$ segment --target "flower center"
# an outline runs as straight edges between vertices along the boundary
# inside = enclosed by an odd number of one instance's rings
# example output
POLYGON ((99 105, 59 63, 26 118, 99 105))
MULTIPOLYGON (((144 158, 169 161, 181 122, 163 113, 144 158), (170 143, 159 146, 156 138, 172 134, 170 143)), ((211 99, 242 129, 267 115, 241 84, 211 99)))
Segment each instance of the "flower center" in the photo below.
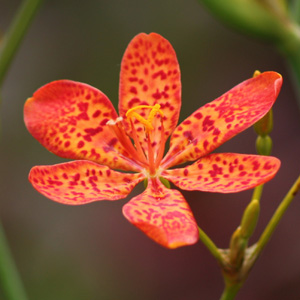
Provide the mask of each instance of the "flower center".
POLYGON ((155 177, 159 175, 158 169, 164 153, 165 141, 163 121, 163 113, 158 103, 152 106, 148 105, 142 105, 136 106, 128 110, 125 115, 130 125, 130 136, 124 129, 123 117, 119 117, 115 120, 109 120, 106 124, 110 126, 118 138, 120 142, 130 155, 130 159, 138 165, 151 177, 155 177), (160 125, 158 129, 154 124, 153 126, 153 120, 158 113, 160 117, 160 125), (138 134, 139 129, 136 128, 137 124, 142 124, 145 130, 144 135, 138 134), (150 113, 148 114, 148 118, 144 118, 145 114, 136 112, 137 110, 141 111, 145 109, 150 109, 150 113))
POLYGON ((154 106, 142 105, 134 107, 130 109, 126 112, 126 116, 130 122, 132 131, 132 137, 136 148, 139 153, 142 153, 145 158, 148 162, 148 171, 150 176, 153 177, 157 176, 156 171, 159 165, 163 155, 165 142, 164 139, 164 131, 162 121, 163 113, 160 109, 160 104, 155 104, 154 106), (160 114, 161 120, 161 129, 160 148, 155 158, 154 150, 152 144, 152 140, 153 138, 151 134, 153 132, 154 128, 152 123, 154 118, 156 114, 160 114), (137 134, 135 126, 134 127, 133 117, 145 126, 145 133, 146 137, 148 154, 146 159, 145 153, 141 145, 140 140, 137 134), (151 109, 148 118, 146 119, 135 111, 139 109, 151 109))

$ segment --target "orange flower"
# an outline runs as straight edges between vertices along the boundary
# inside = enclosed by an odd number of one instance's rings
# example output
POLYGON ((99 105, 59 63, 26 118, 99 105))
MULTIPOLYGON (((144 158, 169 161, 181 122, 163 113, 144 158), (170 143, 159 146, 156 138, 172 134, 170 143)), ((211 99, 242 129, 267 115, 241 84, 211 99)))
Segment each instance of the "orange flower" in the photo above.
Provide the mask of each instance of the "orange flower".
POLYGON ((29 180, 38 191, 50 199, 64 204, 77 205, 100 200, 115 200, 125 198, 140 181, 147 179, 148 185, 144 192, 130 200, 123 208, 123 213, 126 218, 155 241, 168 248, 174 248, 195 243, 198 239, 198 228, 189 206, 179 191, 165 187, 160 178, 169 180, 182 189, 227 193, 250 189, 271 179, 279 169, 280 161, 273 157, 227 153, 209 154, 223 143, 253 124, 268 112, 276 99, 281 87, 282 79, 278 73, 266 72, 243 82, 212 102, 200 108, 177 127, 181 103, 181 90, 180 71, 175 52, 167 40, 155 33, 148 34, 140 33, 130 42, 122 60, 120 77, 119 102, 119 117, 108 98, 100 91, 86 84, 67 80, 54 81, 40 88, 27 100, 24 110, 25 123, 30 133, 46 148, 59 156, 77 160, 50 166, 36 166, 30 171, 29 180), (169 168, 188 161, 196 162, 183 168, 173 169, 169 168), (165 144, 170 136, 170 148, 164 157, 165 144))

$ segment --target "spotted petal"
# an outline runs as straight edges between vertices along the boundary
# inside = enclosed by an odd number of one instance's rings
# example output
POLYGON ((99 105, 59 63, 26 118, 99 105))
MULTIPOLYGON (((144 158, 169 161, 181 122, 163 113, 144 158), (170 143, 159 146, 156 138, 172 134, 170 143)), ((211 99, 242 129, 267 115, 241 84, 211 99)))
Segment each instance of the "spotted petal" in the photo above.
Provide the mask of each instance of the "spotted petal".
POLYGON ((75 205, 85 204, 99 200, 116 200, 124 198, 129 194, 136 184, 143 180, 143 174, 122 173, 112 170, 108 167, 91 162, 90 161, 75 161, 49 166, 37 166, 32 168, 29 175, 29 180, 36 189, 45 196, 53 200, 64 204, 75 205))
POLYGON ((249 155, 229 153, 222 153, 218 154, 212 154, 200 159, 193 164, 183 168, 167 170, 162 173, 163 177, 171 181, 183 190, 197 190, 211 192, 229 193, 238 192, 249 189, 266 182, 273 178, 277 172, 280 166, 280 161, 274 157, 253 155, 249 155))
POLYGON ((177 127, 171 137, 170 144, 170 149, 162 163, 165 168, 188 161, 195 160, 211 152, 223 143, 242 131, 248 128, 265 115, 270 109, 278 96, 282 83, 282 78, 280 74, 273 72, 265 72, 236 86, 220 97, 197 110, 177 127))
POLYGON ((146 190, 141 194, 133 199, 123 207, 123 214, 129 221, 141 230, 152 239, 158 243, 168 248, 176 248, 181 246, 194 244, 198 239, 198 229, 192 213, 186 201, 179 191, 165 188, 156 178, 154 182, 150 181, 146 190))
MULTIPOLYGON (((146 34, 142 33, 134 37, 129 44, 123 57, 121 66, 119 96, 120 97, 119 108, 120 115, 124 117, 127 111, 135 106, 160 104, 164 115, 164 120, 165 138, 167 138, 175 128, 177 124, 181 105, 181 90, 180 71, 175 52, 170 43, 161 36, 155 33, 146 34)), ((153 144, 156 145, 154 151, 157 152, 161 140, 160 129, 160 116, 158 115, 153 119, 154 131, 153 144)), ((149 111, 139 110, 137 112, 147 119, 149 111)), ((136 121, 136 127, 139 132, 144 130, 143 125, 136 121)), ((144 140, 143 135, 139 135, 144 149, 147 149, 147 144, 144 140)), ((125 119, 127 130, 129 130, 129 124, 125 119)))
POLYGON ((110 119, 116 119, 117 114, 113 106, 107 97, 100 91, 86 84, 67 80, 61 80, 52 82, 40 88, 34 93, 33 97, 28 99, 24 108, 24 117, 25 123, 30 133, 44 146, 50 151, 61 157, 73 159, 84 159, 107 165, 113 168, 127 170, 139 170, 126 151, 120 144, 117 138, 106 123, 110 119))

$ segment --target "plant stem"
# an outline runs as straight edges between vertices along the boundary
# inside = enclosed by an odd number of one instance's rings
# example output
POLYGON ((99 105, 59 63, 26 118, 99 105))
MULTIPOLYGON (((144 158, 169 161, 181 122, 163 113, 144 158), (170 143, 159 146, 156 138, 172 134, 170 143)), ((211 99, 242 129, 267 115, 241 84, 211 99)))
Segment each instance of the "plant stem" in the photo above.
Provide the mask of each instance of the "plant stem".
POLYGON ((242 286, 242 283, 232 284, 230 284, 226 282, 225 289, 222 294, 220 300, 231 300, 235 299, 235 297, 238 292, 242 286))
POLYGON ((249 260, 255 260, 251 263, 252 265, 265 246, 270 239, 272 234, 276 228, 283 215, 288 207, 291 203, 297 193, 300 189, 300 176, 299 176, 287 194, 284 198, 275 212, 267 226, 261 236, 255 247, 255 248, 252 253, 249 260))
MULTIPOLYGON (((8 31, 1 42, 0 51, 0 89, 9 67, 20 44, 42 0, 24 0, 16 14, 8 31)), ((25 300, 27 299, 25 291, 9 248, 2 226, 0 222, 0 283, 7 300, 25 300)))
POLYGON ((286 54, 286 58, 291 75, 292 82, 294 86, 296 95, 298 102, 299 108, 300 106, 300 53, 295 53, 293 54, 286 54))
POLYGON ((204 245, 205 245, 212 255, 216 258, 218 262, 222 264, 224 260, 222 255, 221 253, 215 244, 202 229, 198 226, 199 234, 200 239, 204 245))
POLYGON ((27 298, 18 272, 11 254, 9 250, 8 244, 1 223, 0 226, 0 275, 1 285, 3 289, 4 294, 8 300, 26 300, 27 298))
POLYGON ((12 23, 1 44, 0 55, 0 87, 1 87, 7 71, 22 40, 30 24, 42 1, 43 0, 24 0, 16 14, 12 23))
POLYGON ((260 197, 261 198, 264 185, 265 184, 261 184, 261 185, 255 187, 255 188, 252 195, 252 200, 256 200, 260 201, 260 197))

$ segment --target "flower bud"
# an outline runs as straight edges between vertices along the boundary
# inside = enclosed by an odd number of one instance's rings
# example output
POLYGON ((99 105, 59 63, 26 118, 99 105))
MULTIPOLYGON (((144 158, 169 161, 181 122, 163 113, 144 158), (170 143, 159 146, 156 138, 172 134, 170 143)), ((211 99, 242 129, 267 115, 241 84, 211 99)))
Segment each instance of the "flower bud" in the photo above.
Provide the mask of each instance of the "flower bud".
POLYGON ((245 210, 242 219, 240 228, 240 235, 243 239, 247 239, 248 240, 252 235, 256 227, 259 215, 260 210, 260 206, 259 201, 255 199, 251 201, 245 210))
POLYGON ((254 124, 254 129, 257 134, 261 136, 265 136, 269 134, 272 131, 273 127, 273 115, 272 108, 266 115, 254 124))
POLYGON ((256 140, 256 149, 258 154, 261 155, 265 155, 267 156, 271 154, 272 146, 272 141, 271 137, 267 135, 268 136, 258 136, 256 140))
POLYGON ((244 258, 245 252, 247 245, 247 240, 243 239, 241 235, 241 227, 238 227, 233 234, 230 241, 229 254, 230 263, 236 267, 238 268, 242 263, 244 258))

